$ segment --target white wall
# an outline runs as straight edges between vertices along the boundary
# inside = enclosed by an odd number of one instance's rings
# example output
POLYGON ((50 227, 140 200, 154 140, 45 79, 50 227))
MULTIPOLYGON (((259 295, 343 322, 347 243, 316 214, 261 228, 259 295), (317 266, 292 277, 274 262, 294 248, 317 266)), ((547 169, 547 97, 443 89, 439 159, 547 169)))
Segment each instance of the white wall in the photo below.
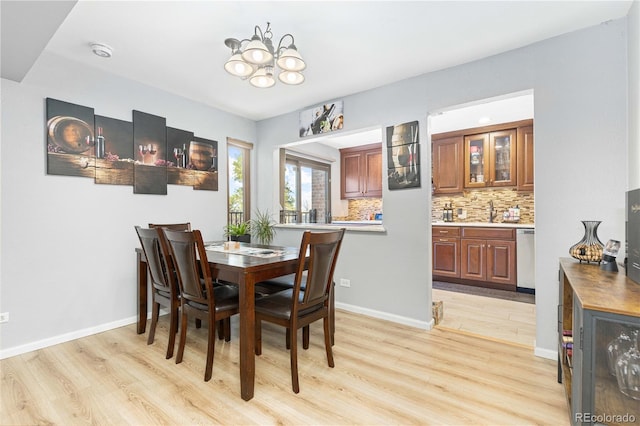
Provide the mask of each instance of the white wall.
MULTIPOLYGON (((45 175, 44 102, 45 96, 94 107, 97 114, 129 120, 133 109, 167 117, 167 125, 185 129, 219 142, 221 159, 227 155, 224 142, 228 136, 255 143, 256 158, 253 189, 258 208, 274 209, 273 150, 278 145, 299 140, 297 112, 256 123, 47 55, 39 60, 21 85, 2 79, 1 179, 2 191, 2 240, 0 312, 10 312, 11 322, 2 325, 2 356, 132 321, 136 311, 134 248, 138 245, 132 226, 150 221, 189 220, 211 238, 220 238, 225 220, 225 179, 221 179, 219 192, 198 191, 170 185, 167 196, 133 195, 131 187, 96 185, 89 179, 45 175)), ((627 19, 621 19, 462 66, 431 73, 366 92, 344 97, 346 131, 420 120, 421 163, 430 165, 427 114, 451 106, 529 89, 534 89, 536 149, 537 307, 537 353, 552 357, 555 350, 558 257, 568 257, 568 248, 582 237, 581 219, 601 219, 600 239, 624 238, 624 192, 631 180, 627 181, 628 153, 638 152, 637 138, 628 152, 627 132, 637 128, 637 117, 627 121, 627 19)), ((424 325, 430 320, 431 284, 429 171, 422 168, 422 188, 383 192, 386 235, 348 233, 335 277, 351 278, 351 289, 337 287, 337 302, 424 325)), ((289 232, 277 234, 276 241, 295 240, 289 232)), ((634 4, 633 27, 637 35, 637 4, 634 4)), ((222 177, 226 172, 226 162, 220 161, 222 177)), ((632 87, 637 88, 637 72, 632 87)))
MULTIPOLYGON (((380 124, 387 126, 414 120, 420 120, 421 164, 430 164, 426 122, 427 114, 447 107, 529 89, 533 89, 535 103, 536 171, 536 290, 537 312, 536 353, 555 358, 558 282, 558 257, 568 257, 568 248, 583 236, 582 220, 602 220, 598 235, 604 240, 624 238, 624 195, 627 185, 627 73, 626 18, 538 43, 527 47, 461 66, 428 74, 344 98, 346 131, 380 124)), ((430 317, 431 272, 429 211, 430 197, 428 167, 422 171, 422 188, 397 191, 384 190, 384 223, 389 232, 385 235, 347 233, 335 277, 351 278, 351 288, 337 288, 337 303, 357 304, 362 309, 381 310, 420 322, 430 317)), ((297 112, 258 123, 258 162, 271 157, 274 146, 284 142, 297 140, 297 112)), ((260 207, 269 206, 275 186, 268 188, 261 187, 258 202, 260 207)), ((260 169, 259 180, 267 179, 273 171, 260 169)))
POLYGON ((133 194, 133 186, 96 185, 91 178, 46 175, 45 98, 49 97, 95 108, 95 114, 131 121, 133 109, 165 117, 168 126, 193 131, 195 135, 219 141, 221 175, 226 177, 226 136, 255 142, 255 123, 145 86, 104 74, 96 70, 81 67, 49 55, 41 57, 21 84, 2 79, 2 155, 1 159, 2 185, 2 254, 0 312, 10 312, 10 322, 1 325, 1 349, 4 356, 133 321, 137 311, 135 277, 134 249, 139 245, 133 226, 154 222, 191 221, 194 226, 202 230, 205 238, 222 238, 222 228, 226 221, 226 179, 220 179, 218 191, 196 191, 189 187, 169 185, 167 196, 133 194))

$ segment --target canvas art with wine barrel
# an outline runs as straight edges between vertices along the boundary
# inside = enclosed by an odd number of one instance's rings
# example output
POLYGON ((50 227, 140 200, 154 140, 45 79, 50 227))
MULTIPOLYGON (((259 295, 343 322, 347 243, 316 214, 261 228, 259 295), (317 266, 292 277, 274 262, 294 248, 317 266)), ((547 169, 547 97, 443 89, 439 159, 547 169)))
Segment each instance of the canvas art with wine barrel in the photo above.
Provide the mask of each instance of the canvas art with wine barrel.
POLYGON ((217 154, 218 150, 217 141, 195 136, 193 132, 167 127, 165 118, 139 111, 132 111, 132 122, 96 115, 93 108, 54 99, 46 98, 46 112, 47 174, 95 178, 97 184, 133 185, 134 193, 163 195, 167 193, 167 184, 190 186, 199 190, 218 190, 217 154))

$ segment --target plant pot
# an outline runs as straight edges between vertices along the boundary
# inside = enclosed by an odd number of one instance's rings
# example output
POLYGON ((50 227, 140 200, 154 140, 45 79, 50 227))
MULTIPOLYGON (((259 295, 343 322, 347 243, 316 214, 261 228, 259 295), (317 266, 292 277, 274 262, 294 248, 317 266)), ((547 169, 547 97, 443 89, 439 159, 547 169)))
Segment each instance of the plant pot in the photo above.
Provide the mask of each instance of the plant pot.
POLYGON ((236 241, 240 242, 249 243, 251 242, 251 235, 249 234, 245 234, 243 235, 233 235, 229 236, 229 239, 232 241, 236 241))

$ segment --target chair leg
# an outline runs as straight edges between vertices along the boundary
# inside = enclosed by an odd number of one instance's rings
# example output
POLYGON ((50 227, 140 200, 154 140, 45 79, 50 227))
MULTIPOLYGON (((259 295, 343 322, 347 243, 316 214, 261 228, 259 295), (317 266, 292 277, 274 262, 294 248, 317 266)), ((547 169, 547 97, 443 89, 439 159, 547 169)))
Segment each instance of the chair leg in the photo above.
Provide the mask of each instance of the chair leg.
POLYGON ((166 359, 170 359, 173 355, 175 343, 175 337, 178 330, 178 318, 179 312, 177 308, 174 308, 170 313, 170 324, 168 344, 166 356, 166 359))
POLYGON ((178 351, 176 358, 176 365, 182 362, 185 345, 188 321, 188 317, 183 307, 182 311, 180 331, 180 337, 178 351))
POLYGON ((225 331, 224 327, 223 320, 220 320, 216 322, 215 325, 217 327, 218 333, 218 338, 219 340, 223 340, 226 336, 225 335, 225 331))
POLYGON ((334 361, 332 352, 332 348, 330 332, 330 318, 326 316, 323 320, 324 331, 325 343, 328 365, 333 368, 334 366, 334 361))
POLYGON ((202 325, 202 323, 201 319, 197 318, 195 320, 195 324, 197 329, 200 329, 202 325))
POLYGON ((307 350, 309 348, 310 334, 310 326, 308 325, 304 327, 303 328, 303 349, 307 350))
POLYGON ((292 382, 292 388, 295 393, 299 393, 299 381, 298 377, 297 356, 297 330, 290 333, 291 342, 290 355, 291 368, 292 382))
POLYGON ((261 321, 258 317, 255 320, 255 328, 254 326, 255 331, 254 333, 255 339, 255 347, 254 351, 256 355, 261 355, 262 347, 262 332, 261 321))
POLYGON ((205 382, 210 380, 212 376, 212 369, 214 356, 215 344, 215 334, 216 332, 215 321, 211 320, 208 329, 208 343, 206 363, 205 373, 204 380, 205 382))
POLYGON ((228 342, 231 340, 231 332, 230 321, 230 317, 228 317, 223 320, 225 341, 228 342))
POLYGON ((152 318, 149 333, 147 344, 149 345, 153 343, 154 341, 155 332, 158 320, 159 314, 160 305, 159 304, 154 302, 153 304, 152 311, 152 318))
POLYGON ((291 347, 291 332, 289 328, 286 328, 286 349, 290 349, 291 347))
POLYGON ((331 293, 329 299, 329 311, 331 338, 331 345, 333 346, 335 343, 335 282, 332 282, 331 293))

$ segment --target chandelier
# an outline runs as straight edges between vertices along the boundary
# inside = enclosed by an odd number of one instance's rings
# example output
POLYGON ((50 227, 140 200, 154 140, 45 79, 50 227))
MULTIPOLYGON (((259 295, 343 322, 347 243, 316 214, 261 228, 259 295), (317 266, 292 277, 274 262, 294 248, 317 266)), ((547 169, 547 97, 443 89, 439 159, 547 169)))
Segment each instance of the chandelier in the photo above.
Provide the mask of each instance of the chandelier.
POLYGON ((233 75, 248 80, 254 87, 265 88, 271 87, 275 84, 274 71, 276 63, 280 71, 277 78, 283 83, 293 85, 301 84, 304 80, 304 75, 300 72, 306 68, 306 64, 298 52, 294 42, 294 37, 290 34, 285 34, 280 40, 276 49, 274 49, 269 21, 264 32, 256 24, 253 38, 240 40, 233 38, 227 38, 224 44, 232 50, 231 56, 224 66, 226 71, 233 75), (288 36, 291 40, 291 44, 283 46, 283 42, 288 36), (241 47, 245 44, 244 49, 241 47))

